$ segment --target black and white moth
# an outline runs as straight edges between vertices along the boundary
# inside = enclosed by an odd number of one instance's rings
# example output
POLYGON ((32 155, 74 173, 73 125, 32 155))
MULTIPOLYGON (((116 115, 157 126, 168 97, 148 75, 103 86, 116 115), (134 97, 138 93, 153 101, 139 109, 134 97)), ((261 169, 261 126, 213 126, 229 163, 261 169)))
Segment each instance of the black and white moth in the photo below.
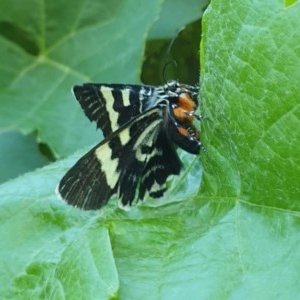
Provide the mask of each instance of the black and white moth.
POLYGON ((166 181, 170 175, 179 175, 181 168, 181 162, 176 151, 177 146, 193 154, 199 154, 202 147, 199 132, 193 124, 193 120, 202 118, 194 112, 198 105, 199 87, 181 84, 176 81, 171 81, 162 86, 110 84, 100 84, 88 83, 72 88, 75 96, 90 121, 94 121, 103 132, 105 138, 81 158, 76 163, 64 176, 59 183, 57 191, 61 197, 69 204, 85 209, 97 209, 105 205, 112 195, 117 194, 120 206, 124 208, 129 207, 135 199, 142 200, 147 193, 153 198, 161 197, 166 189, 166 181))

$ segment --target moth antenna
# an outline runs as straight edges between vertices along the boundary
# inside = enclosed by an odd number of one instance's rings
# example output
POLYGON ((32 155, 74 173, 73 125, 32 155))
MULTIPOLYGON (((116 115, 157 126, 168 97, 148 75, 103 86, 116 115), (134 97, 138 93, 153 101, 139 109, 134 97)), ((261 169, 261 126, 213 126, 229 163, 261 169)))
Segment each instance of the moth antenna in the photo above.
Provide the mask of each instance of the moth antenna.
POLYGON ((165 84, 169 81, 166 80, 166 73, 167 67, 171 64, 173 64, 176 68, 177 66, 177 62, 175 60, 171 59, 167 59, 169 57, 170 57, 171 50, 173 46, 175 41, 179 35, 185 28, 185 25, 178 30, 177 31, 175 35, 172 39, 168 46, 167 50, 166 50, 166 62, 163 68, 163 80, 165 84))
POLYGON ((185 28, 185 26, 184 26, 179 29, 178 30, 176 33, 176 34, 171 41, 167 49, 166 53, 166 57, 168 57, 171 52, 171 50, 175 41, 179 35, 181 31, 182 32, 185 28))

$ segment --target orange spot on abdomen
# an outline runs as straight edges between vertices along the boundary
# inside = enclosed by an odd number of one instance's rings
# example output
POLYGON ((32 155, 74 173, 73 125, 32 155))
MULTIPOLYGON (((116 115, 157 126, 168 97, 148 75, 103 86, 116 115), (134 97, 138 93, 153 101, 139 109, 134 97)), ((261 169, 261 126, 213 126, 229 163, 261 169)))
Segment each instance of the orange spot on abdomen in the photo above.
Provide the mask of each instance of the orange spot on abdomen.
POLYGON ((179 126, 181 127, 177 127, 177 129, 181 135, 186 136, 189 134, 187 130, 183 127, 179 126))
POLYGON ((196 107, 196 105, 195 103, 187 93, 181 94, 178 100, 178 105, 183 109, 187 111, 194 111, 196 107))
POLYGON ((194 116, 190 116, 185 113, 187 112, 191 112, 195 110, 196 106, 195 102, 192 100, 188 94, 184 93, 185 94, 180 95, 177 106, 173 109, 174 117, 175 115, 176 119, 182 122, 185 121, 190 121, 190 122, 194 120, 194 116))

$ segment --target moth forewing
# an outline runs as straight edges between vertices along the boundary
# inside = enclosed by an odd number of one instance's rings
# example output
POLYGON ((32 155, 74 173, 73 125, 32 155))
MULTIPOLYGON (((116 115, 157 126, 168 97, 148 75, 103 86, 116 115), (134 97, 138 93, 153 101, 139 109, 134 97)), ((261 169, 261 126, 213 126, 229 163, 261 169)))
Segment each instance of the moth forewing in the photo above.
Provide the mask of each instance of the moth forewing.
POLYGON ((109 136, 109 135, 129 121, 150 108, 154 107, 153 103, 153 99, 156 99, 156 88, 152 86, 131 85, 115 84, 103 84, 87 83, 80 86, 75 86, 73 89, 73 93, 90 121, 95 121, 98 128, 102 130, 105 137, 109 136))
POLYGON ((73 87, 74 94, 90 121, 95 121, 97 125, 103 132, 105 139, 77 161, 61 180, 58 186, 58 193, 68 203, 84 209, 96 209, 104 206, 112 195, 117 194, 119 199, 119 204, 126 210, 136 198, 141 200, 148 194, 152 197, 161 197, 166 189, 166 183, 169 177, 180 173, 181 163, 176 151, 176 145, 193 154, 198 154, 202 146, 199 138, 199 134, 192 122, 197 116, 194 111, 198 105, 197 100, 198 88, 172 81, 163 86, 157 87, 141 85, 101 84, 90 83, 73 87))

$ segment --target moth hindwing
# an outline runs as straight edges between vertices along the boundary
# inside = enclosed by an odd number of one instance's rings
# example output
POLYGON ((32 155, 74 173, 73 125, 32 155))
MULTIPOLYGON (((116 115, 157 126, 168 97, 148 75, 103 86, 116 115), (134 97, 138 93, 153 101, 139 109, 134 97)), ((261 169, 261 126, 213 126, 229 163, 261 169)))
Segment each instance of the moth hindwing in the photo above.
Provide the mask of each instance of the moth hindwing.
POLYGON ((166 182, 169 176, 180 174, 181 162, 176 151, 177 146, 193 154, 199 154, 202 146, 199 133, 193 124, 194 119, 202 118, 195 113, 198 103, 198 87, 181 84, 176 81, 172 81, 160 87, 139 85, 105 84, 96 84, 90 83, 74 87, 73 91, 87 117, 92 121, 96 122, 97 128, 102 129, 105 139, 80 158, 77 162, 63 177, 58 186, 58 192, 63 199, 70 204, 86 209, 96 209, 104 206, 112 195, 117 194, 122 207, 129 207, 135 198, 142 200, 147 193, 154 198, 162 196, 166 188, 166 182))

